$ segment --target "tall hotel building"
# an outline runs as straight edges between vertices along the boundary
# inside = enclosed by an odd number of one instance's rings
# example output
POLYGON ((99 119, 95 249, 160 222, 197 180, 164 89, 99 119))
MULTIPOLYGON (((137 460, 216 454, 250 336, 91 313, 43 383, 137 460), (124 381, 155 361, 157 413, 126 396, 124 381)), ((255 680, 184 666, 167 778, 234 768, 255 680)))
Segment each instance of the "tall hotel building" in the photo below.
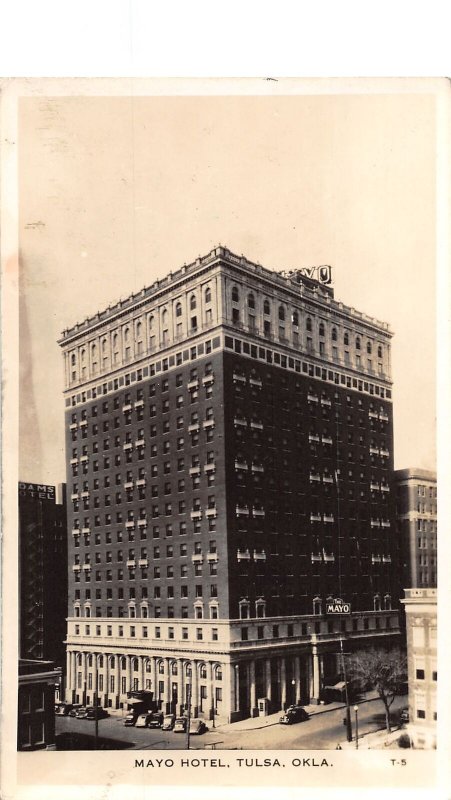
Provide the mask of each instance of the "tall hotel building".
POLYGON ((200 259, 63 333, 60 343, 65 358, 67 476, 69 500, 69 600, 67 646, 67 700, 92 703, 96 685, 100 702, 113 710, 125 706, 129 691, 149 690, 162 708, 180 711, 190 693, 193 714, 230 721, 295 702, 319 701, 323 686, 340 679, 340 638, 348 651, 372 645, 390 646, 398 642, 399 558, 394 515, 392 401, 390 374, 390 331, 388 326, 334 300, 332 288, 295 271, 289 274, 271 271, 219 247, 200 259), (350 614, 327 614, 327 604, 338 598, 352 605, 350 614))

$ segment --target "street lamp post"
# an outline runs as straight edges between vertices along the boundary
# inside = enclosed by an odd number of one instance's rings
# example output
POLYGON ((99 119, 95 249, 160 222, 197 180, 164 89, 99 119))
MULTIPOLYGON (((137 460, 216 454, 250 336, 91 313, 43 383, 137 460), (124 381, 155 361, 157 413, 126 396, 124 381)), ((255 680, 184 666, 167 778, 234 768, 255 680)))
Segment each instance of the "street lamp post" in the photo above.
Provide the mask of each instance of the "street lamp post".
POLYGON ((352 741, 352 735, 351 714, 350 709, 348 688, 346 672, 345 661, 343 649, 343 641, 340 635, 340 649, 342 664, 342 668, 345 686, 346 712, 346 719, 347 741, 350 742, 352 741))
POLYGON ((292 695, 293 705, 297 704, 296 703, 296 690, 295 692, 296 683, 295 679, 292 679, 291 684, 293 688, 292 689, 292 695))
POLYGON ((356 749, 358 749, 358 736, 359 738, 358 729, 358 706, 356 705, 354 706, 355 718, 355 732, 356 730, 355 743, 356 749))

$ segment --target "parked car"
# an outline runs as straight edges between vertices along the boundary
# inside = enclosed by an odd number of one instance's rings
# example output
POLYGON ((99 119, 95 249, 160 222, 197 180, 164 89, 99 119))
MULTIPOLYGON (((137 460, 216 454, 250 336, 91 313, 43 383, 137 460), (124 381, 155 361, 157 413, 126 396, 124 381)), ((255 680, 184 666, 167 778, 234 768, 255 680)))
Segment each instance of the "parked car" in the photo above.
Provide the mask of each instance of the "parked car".
POLYGON ((127 726, 134 726, 137 720, 137 715, 133 712, 129 712, 124 719, 124 725, 127 726))
POLYGON ((86 717, 87 712, 88 708, 84 706, 80 706, 80 707, 76 709, 75 717, 78 719, 82 719, 86 717))
POLYGON ((279 718, 279 723, 288 725, 298 723, 309 719, 309 715, 302 706, 289 706, 286 710, 284 715, 279 718))
POLYGON ((140 713, 137 718, 136 720, 135 727, 148 727, 152 716, 152 712, 145 711, 147 712, 140 713))
POLYGON ((75 717, 77 715, 77 711, 81 708, 82 708, 82 704, 80 704, 76 703, 78 704, 73 704, 71 709, 70 710, 68 715, 71 717, 75 717))
MULTIPOLYGON (((196 718, 192 718, 190 721, 190 727, 189 729, 190 735, 198 735, 202 734, 208 730, 207 726, 203 720, 196 718)), ((186 731, 186 726, 185 729, 186 731)))
POLYGON ((69 703, 60 702, 55 704, 55 714, 62 715, 69 715, 70 712, 73 707, 73 705, 69 703))
POLYGON ((87 711, 85 717, 86 719, 91 720, 100 719, 109 717, 109 714, 107 710, 103 708, 98 706, 99 707, 91 707, 87 708, 87 711))
POLYGON ((186 732, 187 721, 187 717, 177 717, 175 720, 173 728, 174 733, 175 732, 186 732))
POLYGON ((164 717, 163 713, 159 712, 153 712, 150 716, 150 718, 147 724, 147 727, 152 728, 159 728, 161 727, 163 723, 164 717))
POLYGON ((175 719, 175 715, 173 714, 168 714, 164 716, 164 718, 161 727, 162 730, 172 730, 174 726, 175 719))
POLYGON ((400 716, 399 718, 401 723, 409 723, 409 710, 406 708, 401 711, 400 716))

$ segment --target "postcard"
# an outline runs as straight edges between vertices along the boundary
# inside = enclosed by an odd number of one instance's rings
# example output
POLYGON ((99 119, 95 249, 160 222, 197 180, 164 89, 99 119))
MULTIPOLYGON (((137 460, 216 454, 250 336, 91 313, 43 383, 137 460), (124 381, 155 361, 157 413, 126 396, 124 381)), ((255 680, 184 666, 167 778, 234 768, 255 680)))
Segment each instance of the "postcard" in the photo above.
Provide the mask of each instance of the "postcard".
POLYGON ((3 774, 5 797, 130 797, 214 791, 220 796, 242 786, 255 795, 273 788, 307 797, 314 790, 438 793, 446 784, 446 690, 437 679, 437 608, 448 602, 437 586, 449 551, 440 508, 441 477, 446 470, 444 402, 450 377, 444 360, 449 282, 446 262, 449 84, 439 79, 210 79, 91 79, 20 79, 3 84, 4 137, 3 352, 3 774))

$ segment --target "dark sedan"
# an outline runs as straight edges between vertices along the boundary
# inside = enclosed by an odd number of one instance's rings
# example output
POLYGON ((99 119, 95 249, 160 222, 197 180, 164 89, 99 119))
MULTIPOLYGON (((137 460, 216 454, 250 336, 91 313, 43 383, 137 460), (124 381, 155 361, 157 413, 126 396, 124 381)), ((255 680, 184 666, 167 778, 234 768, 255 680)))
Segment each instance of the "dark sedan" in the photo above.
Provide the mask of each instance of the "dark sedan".
POLYGON ((303 707, 299 706, 292 706, 287 708, 284 715, 279 718, 279 723, 289 725, 301 722, 310 719, 308 714, 303 707))

